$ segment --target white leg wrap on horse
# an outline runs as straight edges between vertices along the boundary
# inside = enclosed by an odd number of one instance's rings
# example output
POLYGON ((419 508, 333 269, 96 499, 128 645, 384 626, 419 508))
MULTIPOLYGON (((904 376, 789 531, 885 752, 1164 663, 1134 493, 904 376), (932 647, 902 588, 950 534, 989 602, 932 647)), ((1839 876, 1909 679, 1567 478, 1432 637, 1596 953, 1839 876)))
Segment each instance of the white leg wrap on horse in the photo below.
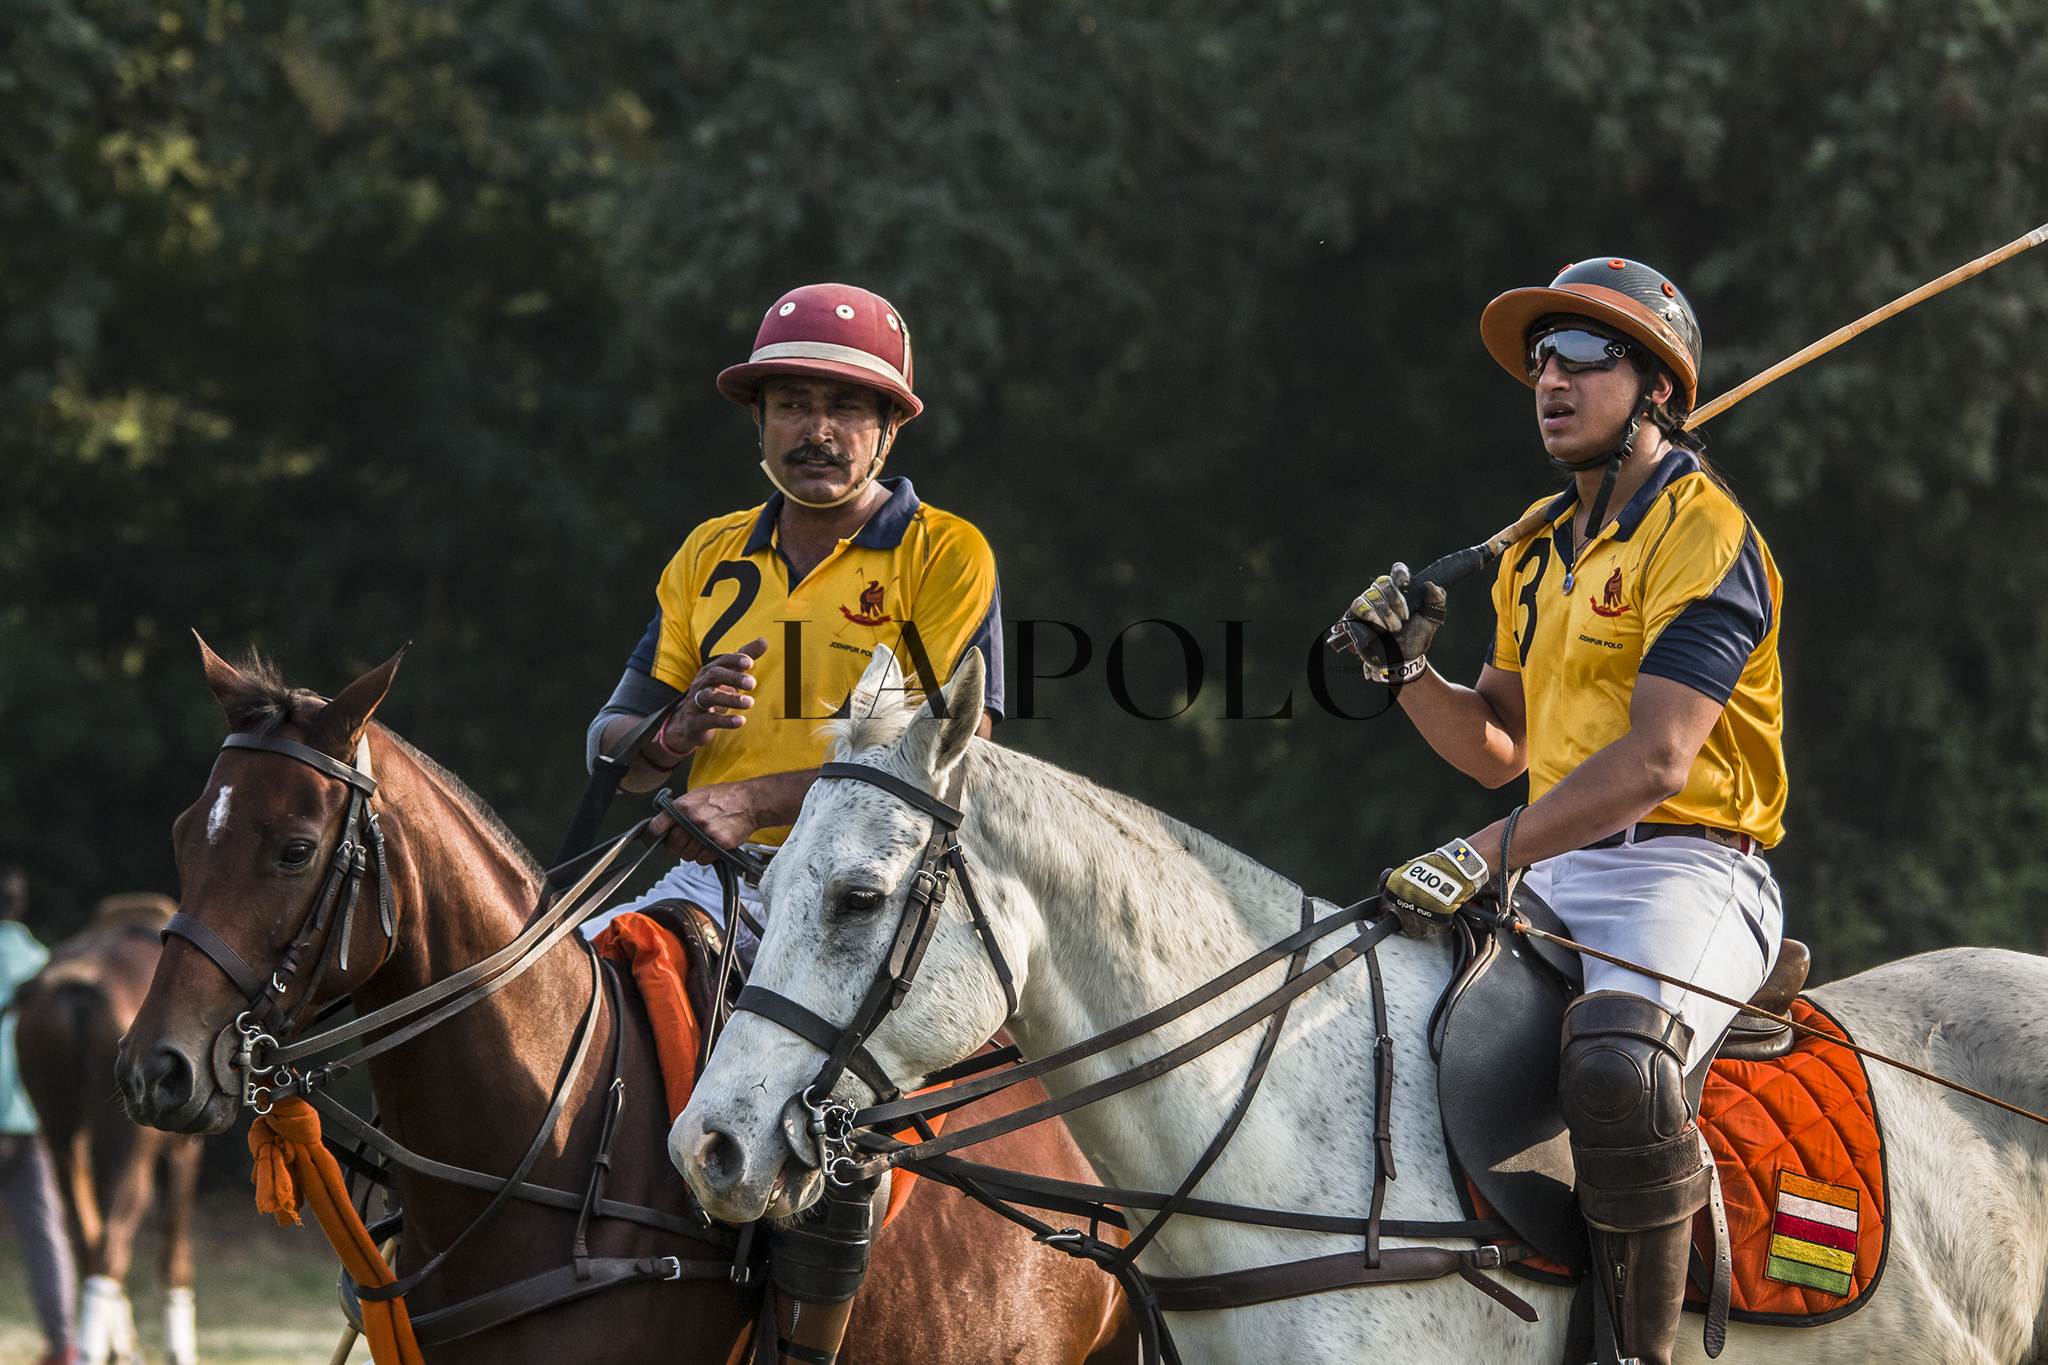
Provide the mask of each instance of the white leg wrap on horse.
POLYGON ((114 1347, 113 1358, 123 1365, 143 1365, 131 1303, 123 1291, 119 1300, 114 1321, 114 1347))
POLYGON ((95 1275, 86 1279, 81 1296, 78 1343, 86 1365, 103 1365, 115 1356, 118 1346, 118 1325, 126 1308, 126 1300, 121 1284, 110 1277, 95 1275))
POLYGON ((193 1290, 188 1287, 168 1289, 165 1310, 165 1346, 171 1365, 197 1365, 196 1309, 193 1290))

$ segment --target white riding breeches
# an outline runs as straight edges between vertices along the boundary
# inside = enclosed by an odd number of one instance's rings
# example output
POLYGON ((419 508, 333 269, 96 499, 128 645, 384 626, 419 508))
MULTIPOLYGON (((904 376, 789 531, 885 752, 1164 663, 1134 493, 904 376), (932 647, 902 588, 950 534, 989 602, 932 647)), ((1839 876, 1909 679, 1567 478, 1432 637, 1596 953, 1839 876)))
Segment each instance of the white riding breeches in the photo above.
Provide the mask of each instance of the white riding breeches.
MULTIPOLYGON (((1699 838, 1671 836, 1604 849, 1576 851, 1531 866, 1524 882, 1557 913, 1573 940, 1739 1000, 1749 1000, 1775 963, 1784 931, 1781 894, 1764 859, 1699 838)), ((1679 1016, 1694 1031, 1687 1071, 1708 1055, 1738 1011, 1695 993, 1582 954, 1586 991, 1622 991, 1651 999, 1679 1016)))
MULTIPOLYGON (((586 937, 593 938, 618 915, 670 899, 686 899, 698 905, 723 927, 724 917, 724 900, 719 878, 711 866, 681 860, 649 890, 634 900, 593 917, 580 928, 586 937)), ((742 882, 738 888, 741 905, 759 921, 764 912, 758 888, 742 882)), ((743 923, 740 927, 739 953, 743 959, 750 961, 758 942, 743 923)))

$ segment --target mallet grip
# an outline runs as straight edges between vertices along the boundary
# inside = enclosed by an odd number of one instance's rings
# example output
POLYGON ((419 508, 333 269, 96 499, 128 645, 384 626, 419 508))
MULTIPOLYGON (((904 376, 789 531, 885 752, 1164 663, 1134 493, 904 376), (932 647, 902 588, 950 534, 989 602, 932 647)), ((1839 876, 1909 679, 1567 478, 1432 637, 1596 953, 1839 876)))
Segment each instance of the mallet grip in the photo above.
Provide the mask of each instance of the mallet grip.
MULTIPOLYGON (((1477 545, 1440 558, 1411 576, 1408 590, 1411 594, 1422 585, 1433 584, 1446 589, 1487 567, 1501 556, 1509 547, 1546 524, 1545 509, 1539 508, 1477 545)), ((1328 631, 1327 644, 1338 651, 1360 654, 1371 627, 1347 614, 1328 631)))

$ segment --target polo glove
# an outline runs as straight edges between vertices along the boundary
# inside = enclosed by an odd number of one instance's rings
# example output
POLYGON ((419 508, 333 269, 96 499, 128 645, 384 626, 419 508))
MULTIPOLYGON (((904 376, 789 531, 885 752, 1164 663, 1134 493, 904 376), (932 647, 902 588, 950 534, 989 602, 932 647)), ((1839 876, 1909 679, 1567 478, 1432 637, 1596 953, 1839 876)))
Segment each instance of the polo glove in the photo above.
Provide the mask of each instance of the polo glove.
POLYGON ((1375 632, 1361 645, 1360 652, 1368 680, 1399 685, 1412 681, 1426 671, 1425 651, 1447 615, 1447 596, 1442 586, 1426 583, 1409 597, 1410 573, 1404 564, 1397 562, 1354 601, 1348 614, 1374 628, 1375 632), (1400 655, 1399 666, 1391 665, 1381 634, 1392 637, 1400 655))
POLYGON ((1485 884, 1490 872, 1484 857, 1461 837, 1432 852, 1407 860, 1390 873, 1382 894, 1398 916, 1408 937, 1422 937, 1443 932, 1450 926, 1455 912, 1485 884))

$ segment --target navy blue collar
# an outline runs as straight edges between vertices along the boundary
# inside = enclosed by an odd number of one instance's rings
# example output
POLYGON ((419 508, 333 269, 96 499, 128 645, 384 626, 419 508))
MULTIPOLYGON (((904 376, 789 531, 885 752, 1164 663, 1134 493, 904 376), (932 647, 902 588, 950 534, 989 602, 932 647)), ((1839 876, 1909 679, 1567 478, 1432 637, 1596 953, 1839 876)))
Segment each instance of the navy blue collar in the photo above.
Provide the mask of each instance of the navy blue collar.
MULTIPOLYGON (((922 505, 908 476, 877 479, 877 484, 890 492, 890 496, 848 543, 859 548, 895 549, 899 544, 922 505)), ((773 532, 785 503, 785 495, 777 490, 758 514, 742 553, 749 556, 769 548, 773 542, 773 532)))
MULTIPOLYGON (((1628 541, 1661 494, 1678 479, 1701 470, 1699 459, 1693 451, 1682 446, 1674 446, 1661 460, 1649 479, 1611 519, 1618 524, 1614 537, 1617 541, 1628 541)), ((1560 517, 1577 505, 1577 485, 1575 480, 1546 507, 1544 514, 1546 522, 1554 525, 1560 517)), ((1601 528, 1588 528, 1588 542, 1599 537, 1601 528)))

